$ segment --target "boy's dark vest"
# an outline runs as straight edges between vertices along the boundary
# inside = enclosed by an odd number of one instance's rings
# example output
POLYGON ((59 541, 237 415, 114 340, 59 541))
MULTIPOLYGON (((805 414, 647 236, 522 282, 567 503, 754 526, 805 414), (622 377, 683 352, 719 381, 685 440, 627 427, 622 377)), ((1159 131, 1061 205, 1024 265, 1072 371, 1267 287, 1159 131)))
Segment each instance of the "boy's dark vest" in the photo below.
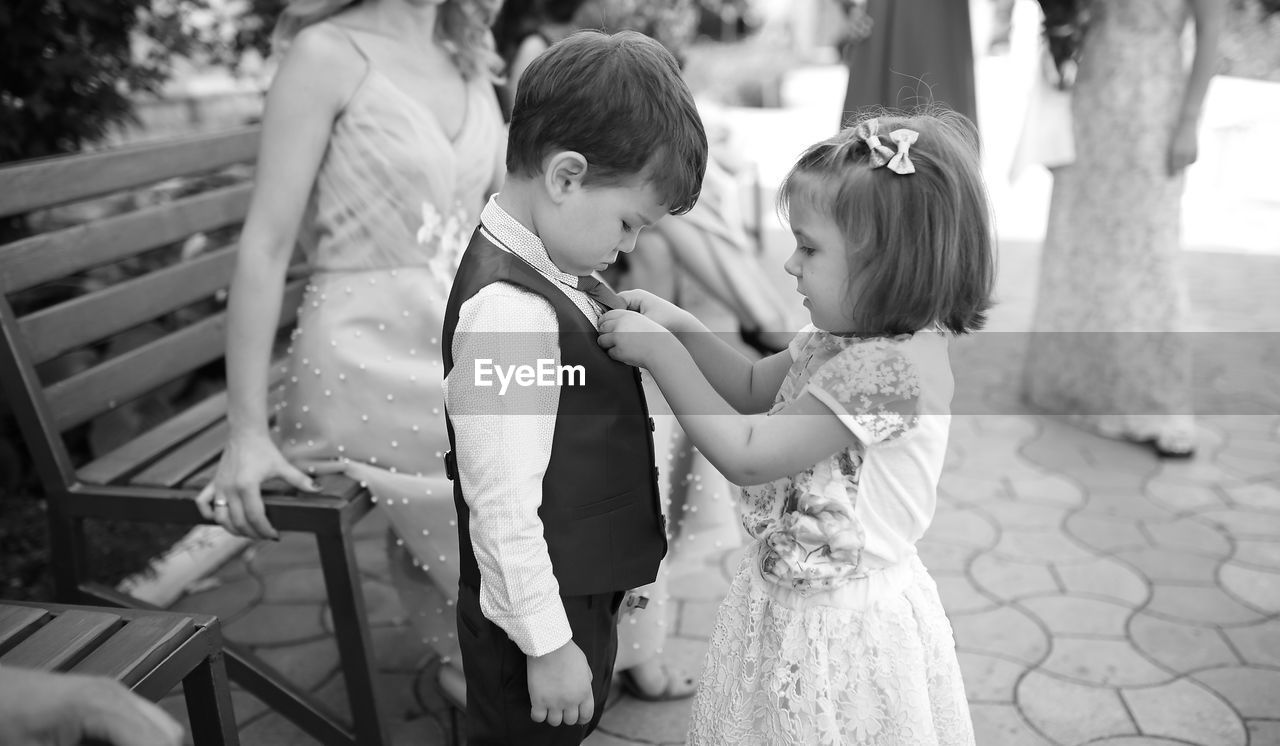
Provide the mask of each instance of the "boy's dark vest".
MULTIPOLYGON (((613 360, 597 343, 598 331, 571 300, 549 280, 518 257, 494 245, 477 229, 462 259, 446 309, 442 339, 445 376, 453 369, 452 343, 462 304, 494 281, 510 283, 545 298, 554 307, 559 330, 560 364, 585 368, 585 383, 561 386, 550 459, 544 478, 540 516, 554 573, 562 596, 588 595, 634 588, 653 582, 668 545, 660 506, 650 420, 638 369, 613 360)), ((459 478, 453 477, 461 555, 461 581, 479 589, 481 580, 469 533, 469 512, 459 478)), ((456 448, 453 425, 446 411, 450 447, 456 448)), ((456 471, 454 459, 448 458, 451 477, 456 471)), ((452 386, 473 385, 460 380, 452 386)))

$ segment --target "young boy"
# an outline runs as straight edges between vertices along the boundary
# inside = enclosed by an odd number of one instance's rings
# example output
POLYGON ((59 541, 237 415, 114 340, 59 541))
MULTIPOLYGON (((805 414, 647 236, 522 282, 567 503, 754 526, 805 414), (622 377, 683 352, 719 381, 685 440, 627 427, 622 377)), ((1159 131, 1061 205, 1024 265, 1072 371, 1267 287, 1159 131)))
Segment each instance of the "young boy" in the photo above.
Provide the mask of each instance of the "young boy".
POLYGON ((635 33, 580 32, 551 47, 532 63, 522 78, 514 103, 507 154, 508 181, 487 205, 453 283, 443 333, 447 414, 461 554, 458 626, 467 685, 467 731, 470 744, 578 744, 597 726, 609 687, 617 646, 616 614, 626 590, 653 582, 666 545, 649 420, 638 370, 614 361, 596 344, 597 326, 605 305, 618 302, 590 276, 634 249, 638 232, 669 213, 683 213, 696 202, 706 164, 707 141, 693 100, 671 55, 657 42, 635 33))

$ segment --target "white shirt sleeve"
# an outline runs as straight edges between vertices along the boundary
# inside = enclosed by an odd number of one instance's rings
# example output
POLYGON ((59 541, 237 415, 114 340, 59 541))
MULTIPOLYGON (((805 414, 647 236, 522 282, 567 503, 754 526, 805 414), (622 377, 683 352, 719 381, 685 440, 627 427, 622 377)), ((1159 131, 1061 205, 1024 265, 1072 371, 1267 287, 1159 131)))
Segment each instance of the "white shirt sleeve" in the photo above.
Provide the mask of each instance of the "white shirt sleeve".
POLYGON ((510 377, 505 388, 497 372, 551 358, 558 367, 560 357, 556 315, 550 303, 540 296, 505 283, 493 283, 462 305, 452 345, 454 365, 445 382, 447 407, 454 430, 458 476, 470 513, 469 534, 481 574, 480 605, 485 616, 503 629, 527 656, 540 656, 558 649, 572 638, 538 513, 542 500, 542 482, 549 463, 560 395, 557 385, 522 385, 510 377))

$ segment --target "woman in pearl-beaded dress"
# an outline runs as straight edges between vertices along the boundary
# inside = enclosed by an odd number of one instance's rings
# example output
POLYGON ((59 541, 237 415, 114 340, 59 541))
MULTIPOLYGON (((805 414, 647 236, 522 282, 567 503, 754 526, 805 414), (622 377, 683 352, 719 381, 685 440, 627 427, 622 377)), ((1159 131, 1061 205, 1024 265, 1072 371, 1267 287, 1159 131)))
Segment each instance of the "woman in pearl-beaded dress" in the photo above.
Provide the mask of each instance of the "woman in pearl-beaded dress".
POLYGON ((447 0, 423 3, 407 0, 295 0, 285 11, 276 30, 277 41, 291 42, 268 96, 256 189, 245 226, 231 295, 227 361, 231 435, 214 481, 197 499, 203 513, 233 533, 261 539, 277 537, 263 516, 258 484, 275 476, 308 490, 311 474, 340 471, 367 484, 394 530, 392 573, 421 636, 446 659, 457 658, 452 603, 457 587, 457 538, 451 489, 441 457, 448 448, 443 409, 440 331, 454 271, 487 196, 497 189, 504 172, 505 131, 491 81, 498 62, 487 30, 498 0, 447 0), (268 430, 267 389, 273 330, 295 237, 312 270, 288 351, 289 367, 274 432, 268 430))

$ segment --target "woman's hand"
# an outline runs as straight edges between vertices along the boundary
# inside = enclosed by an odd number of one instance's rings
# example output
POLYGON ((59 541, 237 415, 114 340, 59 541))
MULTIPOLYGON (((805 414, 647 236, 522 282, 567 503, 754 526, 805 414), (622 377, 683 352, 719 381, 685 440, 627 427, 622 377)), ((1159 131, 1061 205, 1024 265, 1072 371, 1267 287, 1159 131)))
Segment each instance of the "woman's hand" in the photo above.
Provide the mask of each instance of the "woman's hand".
POLYGON ((214 521, 232 534, 257 539, 279 540, 279 535, 266 518, 260 488, 262 482, 278 477, 301 491, 315 492, 320 489, 308 476, 287 461, 273 441, 265 434, 232 437, 223 453, 213 481, 204 488, 195 500, 204 519, 214 521))
POLYGON ((1176 176, 1197 160, 1198 152, 1197 126, 1194 120, 1180 119, 1174 130, 1167 157, 1167 168, 1170 176, 1176 176))
POLYGON ((672 333, 693 330, 698 325, 690 313, 676 305, 648 291, 636 289, 623 291, 618 295, 627 302, 628 310, 640 313, 672 333))
POLYGON ((633 366, 651 368, 651 363, 673 345, 679 346, 679 342, 652 318, 630 310, 613 310, 605 314, 600 324, 598 342, 612 358, 633 366))
POLYGON ((874 27, 874 20, 868 11, 865 2, 854 1, 848 4, 843 32, 843 40, 847 43, 855 43, 871 37, 874 27))

